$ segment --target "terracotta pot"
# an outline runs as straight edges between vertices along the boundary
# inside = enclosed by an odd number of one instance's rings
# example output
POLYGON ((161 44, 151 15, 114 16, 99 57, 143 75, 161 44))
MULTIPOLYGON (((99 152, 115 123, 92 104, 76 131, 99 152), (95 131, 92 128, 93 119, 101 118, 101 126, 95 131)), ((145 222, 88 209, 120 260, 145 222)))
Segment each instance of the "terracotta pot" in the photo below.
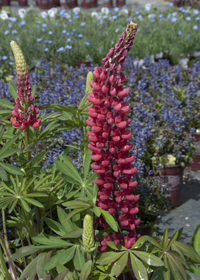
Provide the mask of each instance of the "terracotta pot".
POLYGON ((41 9, 48 9, 49 5, 49 0, 39 0, 38 2, 40 10, 41 9))
POLYGON ((194 144, 197 148, 195 152, 195 157, 193 159, 193 164, 192 161, 189 165, 193 171, 197 171, 200 170, 200 134, 196 133, 192 136, 194 136, 195 140, 194 144))
POLYGON ((86 9, 91 7, 91 0, 82 0, 81 5, 82 8, 86 8, 86 9))
POLYGON ((168 198, 170 199, 172 208, 175 208, 179 206, 181 202, 180 200, 181 196, 182 182, 183 173, 183 169, 181 166, 173 165, 168 165, 163 168, 162 174, 165 179, 166 183, 167 182, 171 189, 171 196, 168 198))
POLYGON ((27 0, 18 0, 18 4, 20 7, 24 7, 27 6, 27 0))
POLYGON ((126 0, 116 0, 116 6, 118 7, 122 7, 126 5, 126 0))
POLYGON ((112 8, 113 6, 113 1, 111 0, 104 0, 103 3, 103 7, 112 8))
POLYGON ((79 70, 82 64, 86 67, 90 67, 91 66, 91 62, 80 61, 77 65, 78 69, 79 67, 79 70))
POLYGON ((3 0, 3 6, 10 6, 10 4, 11 0, 3 0))

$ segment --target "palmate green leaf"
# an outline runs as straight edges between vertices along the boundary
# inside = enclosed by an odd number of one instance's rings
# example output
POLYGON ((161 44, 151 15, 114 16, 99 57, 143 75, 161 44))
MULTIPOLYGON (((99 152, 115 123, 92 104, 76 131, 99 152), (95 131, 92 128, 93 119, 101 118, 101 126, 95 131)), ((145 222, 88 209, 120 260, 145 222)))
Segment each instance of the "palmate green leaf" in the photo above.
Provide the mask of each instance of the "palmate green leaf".
POLYGON ((57 126, 54 125, 56 124, 58 120, 56 119, 53 120, 55 121, 51 121, 40 134, 38 138, 40 140, 44 138, 44 136, 45 136, 51 132, 51 130, 55 129, 53 128, 57 126))
POLYGON ((67 182, 75 185, 79 185, 79 183, 71 177, 70 177, 66 175, 63 175, 63 174, 59 176, 62 178, 67 182))
POLYGON ((137 279, 138 280, 148 280, 147 271, 145 267, 140 260, 131 253, 130 256, 132 269, 137 279))
POLYGON ((37 260, 39 256, 38 256, 32 260, 26 267, 23 271, 20 278, 19 279, 19 280, 23 280, 27 278, 28 276, 29 278, 27 279, 33 279, 33 278, 36 274, 36 268, 37 260))
POLYGON ((0 99, 0 106, 7 108, 13 109, 14 106, 13 103, 10 102, 6 100, 2 99, 0 99))
POLYGON ((18 168, 12 165, 5 163, 0 162, 0 165, 8 172, 15 175, 25 175, 25 173, 23 172, 18 168))
POLYGON ((127 266, 129 253, 127 252, 125 252, 124 255, 121 256, 114 264, 111 270, 111 276, 115 276, 118 277, 122 272, 125 268, 127 266))
POLYGON ((9 204, 14 203, 12 202, 16 200, 16 198, 14 197, 7 197, 5 198, 1 198, 0 201, 0 208, 8 207, 9 204))
POLYGON ((102 265, 107 265, 112 263, 113 262, 114 262, 121 257, 124 253, 124 251, 122 252, 107 252, 103 253, 99 256, 97 258, 96 263, 102 265))
POLYGON ((16 142, 16 141, 19 137, 19 135, 18 135, 14 137, 7 142, 6 143, 1 149, 0 151, 0 155, 4 152, 10 148, 10 145, 11 147, 13 143, 16 142))
POLYGON ((192 246, 200 256, 200 223, 196 228, 193 234, 192 238, 191 242, 192 240, 192 246))
POLYGON ((81 271, 80 276, 80 280, 87 280, 92 270, 92 260, 88 260, 90 261, 86 262, 81 271))
POLYGON ((36 271, 39 278, 40 279, 46 279, 47 275, 46 271, 43 270, 43 267, 46 262, 50 259, 52 252, 53 251, 51 251, 44 253, 40 253, 37 260, 36 267, 36 271))
POLYGON ((63 271, 53 280, 65 280, 66 277, 69 273, 69 269, 67 269, 63 271))
POLYGON ((72 178, 73 181, 76 181, 76 185, 78 183, 82 185, 82 180, 78 172, 78 177, 76 171, 75 173, 70 169, 68 165, 64 163, 57 160, 54 160, 54 162, 57 168, 64 174, 71 178, 72 178))
POLYGON ((185 258, 183 254, 177 247, 178 246, 176 246, 173 244, 172 243, 171 249, 177 253, 180 257, 180 258, 186 262, 185 258))
POLYGON ((57 222, 51 219, 47 218, 45 218, 45 221, 49 227, 51 229, 56 233, 61 236, 65 235, 67 232, 63 226, 57 222))
POLYGON ((162 260, 154 255, 146 252, 139 251, 133 250, 132 253, 138 257, 143 261, 149 265, 150 266, 164 266, 164 264, 162 260))
POLYGON ((41 111, 42 110, 48 108, 61 111, 69 112, 73 113, 77 113, 77 111, 74 107, 70 106, 55 104, 47 104, 49 105, 44 105, 39 107, 41 111))
POLYGON ((5 171, 1 165, 0 166, 0 179, 1 177, 4 181, 8 181, 7 173, 5 171))
POLYGON ((154 271, 153 275, 151 279, 154 280, 163 280, 163 267, 157 267, 154 271))
POLYGON ((189 268, 188 264, 185 260, 184 258, 180 257, 180 255, 175 251, 169 251, 170 256, 171 256, 175 259, 176 259, 183 265, 187 268, 189 268))
POLYGON ((81 271, 81 270, 83 267, 86 261, 85 260, 84 254, 82 252, 78 246, 76 249, 76 250, 73 260, 73 265, 74 263, 75 270, 80 271, 81 271))
POLYGON ((107 245, 114 250, 119 250, 119 247, 116 246, 113 241, 109 241, 108 240, 107 245))
POLYGON ((18 202, 18 200, 14 200, 16 201, 12 201, 14 202, 10 204, 9 207, 8 212, 9 214, 13 211, 16 206, 18 202))
POLYGON ((76 229, 74 230, 73 230, 62 236, 62 238, 77 238, 81 236, 82 236, 83 232, 83 229, 76 229))
POLYGON ((168 254, 167 253, 168 260, 171 270, 172 273, 174 277, 174 279, 181 280, 181 277, 179 271, 177 267, 168 254))
POLYGON ((186 244, 181 243, 177 241, 176 242, 175 240, 174 245, 176 245, 178 249, 182 252, 190 259, 194 262, 200 263, 200 257, 193 247, 190 246, 186 244))
POLYGON ((44 208, 43 204, 36 200, 31 198, 24 197, 24 200, 27 202, 40 208, 44 208))
POLYGON ((9 89, 10 93, 15 100, 17 97, 17 89, 15 85, 11 82, 9 82, 9 89))
POLYGON ((66 216, 66 213, 61 207, 57 206, 57 210, 58 218, 60 222, 63 226, 65 228, 66 232, 69 232, 75 229, 73 223, 72 224, 71 220, 66 220, 68 221, 64 222, 63 221, 66 216))
POLYGON ((118 225, 116 221, 113 217, 109 212, 102 209, 101 210, 102 215, 105 220, 116 233, 118 230, 118 225))
POLYGON ((40 236, 32 237, 33 241, 34 241, 38 243, 46 245, 50 245, 51 247, 51 245, 56 246, 59 248, 60 247, 68 247, 74 245, 63 240, 53 236, 48 235, 44 234, 46 235, 40 236))
POLYGON ((40 178, 42 179, 38 181, 40 182, 36 182, 38 183, 34 186, 34 190, 35 190, 39 189, 37 188, 44 184, 44 182, 50 179, 52 175, 48 175, 43 178, 40 178))
POLYGON ((0 149, 0 158, 3 158, 1 159, 8 157, 9 157, 14 154, 18 151, 20 150, 17 148, 13 148, 8 150, 7 150, 2 153, 0 149))
POLYGON ((163 276, 164 280, 170 280, 170 270, 167 257, 168 256, 164 255, 164 263, 165 265, 163 271, 163 276))

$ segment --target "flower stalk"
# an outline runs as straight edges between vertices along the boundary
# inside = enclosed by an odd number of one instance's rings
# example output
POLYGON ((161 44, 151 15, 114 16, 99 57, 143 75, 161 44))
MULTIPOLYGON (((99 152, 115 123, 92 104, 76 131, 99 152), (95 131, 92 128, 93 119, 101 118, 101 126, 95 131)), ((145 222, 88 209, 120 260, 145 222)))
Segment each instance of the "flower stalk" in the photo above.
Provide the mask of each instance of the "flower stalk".
MULTIPOLYGON (((107 241, 111 241, 114 236, 114 241, 116 245, 122 243, 126 248, 130 248, 140 236, 134 234, 135 226, 140 225, 140 218, 133 218, 138 213, 139 209, 137 203, 139 199, 139 195, 133 195, 133 189, 136 188, 138 183, 133 178, 137 171, 137 167, 132 167, 131 164, 134 160, 134 155, 129 155, 129 150, 134 146, 127 141, 131 138, 131 134, 130 130, 125 128, 130 124, 131 120, 125 116, 130 109, 128 104, 125 100, 130 91, 122 86, 127 80, 126 75, 120 70, 126 61, 127 54, 132 44, 138 25, 130 21, 115 47, 110 49, 106 57, 102 60, 103 66, 95 67, 93 74, 95 81, 90 81, 90 85, 93 89, 86 99, 94 105, 87 107, 89 118, 86 122, 93 130, 88 132, 90 142, 88 148, 92 151, 91 156, 92 160, 97 162, 90 165, 99 176, 99 178, 93 181, 98 185, 99 189, 97 196, 97 205, 103 209, 108 210, 110 214, 114 216, 120 227, 120 233, 113 232, 112 236, 110 235, 104 235, 104 239, 101 243, 99 250, 104 252, 107 248, 107 241), (131 232, 126 236, 123 236, 122 231, 124 229, 131 232)), ((108 228, 109 226, 102 217, 96 219, 97 224, 104 228, 108 228)))

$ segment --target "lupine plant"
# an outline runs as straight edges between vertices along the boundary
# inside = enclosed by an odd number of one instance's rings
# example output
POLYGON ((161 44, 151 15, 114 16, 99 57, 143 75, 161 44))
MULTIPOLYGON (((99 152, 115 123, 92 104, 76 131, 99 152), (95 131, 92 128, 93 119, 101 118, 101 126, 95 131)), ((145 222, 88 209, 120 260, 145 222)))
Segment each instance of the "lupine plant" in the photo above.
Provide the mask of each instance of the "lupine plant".
POLYGON ((167 228, 162 236, 153 237, 136 235, 134 230, 141 220, 134 216, 138 211, 138 204, 132 204, 139 200, 139 196, 133 194, 133 190, 138 185, 134 179, 137 169, 131 166, 134 156, 127 153, 134 146, 126 141, 132 137, 130 131, 126 128, 132 120, 124 115, 129 111, 129 104, 122 99, 127 97, 129 92, 121 85, 126 82, 126 77, 121 70, 121 65, 125 63, 126 57, 135 35, 137 24, 130 22, 114 49, 110 50, 103 62, 104 66, 95 68, 93 75, 89 73, 87 81, 93 90, 87 85, 88 90, 77 108, 64 105, 52 104, 42 109, 57 110, 61 112, 49 112, 38 116, 39 110, 31 109, 33 87, 29 86, 26 65, 19 48, 13 43, 17 67, 19 87, 10 86, 12 95, 16 100, 14 106, 10 101, 0 103, 14 108, 14 119, 11 119, 11 112, 4 112, 2 119, 5 129, 1 135, 1 143, 4 154, 0 152, 2 165, 11 176, 2 178, 0 193, 0 208, 7 208, 12 215, 6 224, 17 229, 20 242, 19 249, 12 251, 7 238, 5 218, 3 216, 4 228, 4 238, 0 233, 0 240, 3 252, 0 247, 0 265, 4 276, 9 280, 40 279, 46 280, 50 277, 56 280, 118 279, 123 272, 123 279, 134 279, 143 280, 162 279, 169 280, 171 275, 176 279, 187 278, 186 270, 198 273, 200 261, 198 240, 199 228, 195 231, 192 243, 193 247, 178 242, 183 229, 178 231, 169 239, 167 228), (46 151, 38 153, 38 141, 44 141, 52 131, 68 129, 67 122, 70 126, 79 125, 82 132, 82 166, 77 169, 68 155, 69 148, 61 152, 52 169, 42 169, 40 163, 46 151), (9 156, 14 154, 17 167, 10 162, 11 167, 6 169, 3 161, 9 161, 9 156), (30 146, 32 150, 36 145, 35 157, 25 156, 30 153, 30 146), (18 138, 6 141, 7 137, 11 138, 15 133, 18 138), (86 121, 86 107, 90 118, 86 121), (91 159, 97 162, 91 164, 91 159), (27 128, 30 133, 26 136, 27 128), (30 141, 25 141, 28 136, 30 141), (23 173, 18 174, 19 170, 23 173))

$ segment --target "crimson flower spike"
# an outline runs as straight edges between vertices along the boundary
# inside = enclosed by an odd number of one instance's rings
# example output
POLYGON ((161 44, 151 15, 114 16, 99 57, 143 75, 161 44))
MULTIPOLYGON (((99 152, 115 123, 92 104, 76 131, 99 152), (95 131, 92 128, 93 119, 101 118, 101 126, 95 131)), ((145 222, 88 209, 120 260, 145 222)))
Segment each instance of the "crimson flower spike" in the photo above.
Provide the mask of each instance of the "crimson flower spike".
MULTIPOLYGON (((95 81, 91 81, 90 84, 93 90, 88 97, 88 101, 93 103, 93 107, 87 107, 89 118, 85 123, 93 129, 87 133, 90 141, 88 148, 92 151, 91 158, 97 163, 90 165, 100 177, 92 182, 99 186, 97 197, 97 205, 103 209, 108 210, 111 215, 113 215, 118 222, 122 232, 123 228, 131 232, 125 237, 120 233, 113 232, 112 235, 105 235, 98 250, 103 251, 107 249, 107 241, 111 241, 113 238, 116 245, 122 242, 126 248, 130 248, 140 236, 134 233, 135 226, 140 224, 140 218, 134 218, 134 215, 138 213, 139 209, 136 203, 139 199, 139 195, 133 195, 133 189, 137 187, 138 183, 131 180, 132 176, 137 173, 137 168, 130 165, 134 160, 134 155, 129 155, 129 151, 134 145, 128 142, 131 137, 131 131, 125 128, 131 123, 131 118, 126 118, 125 114, 129 111, 129 107, 128 102, 124 102, 124 98, 128 96, 129 90, 121 86, 126 82, 127 78, 125 74, 121 71, 121 67, 126 61, 127 54, 132 44, 138 25, 130 21, 115 47, 110 49, 107 55, 102 61, 103 67, 99 66, 94 68, 94 73, 95 81)), ((109 226, 102 217, 96 219, 97 224, 107 229, 109 226)))
POLYGON ((10 120, 12 124, 15 128, 21 127, 22 130, 26 130, 26 127, 31 125, 32 127, 37 128, 38 128, 41 123, 41 118, 36 116, 39 114, 39 109, 37 105, 33 105, 34 97, 31 93, 33 93, 32 92, 28 70, 25 59, 21 50, 17 44, 13 40, 10 44, 14 54, 16 66, 17 76, 17 98, 15 99, 15 103, 16 103, 13 109, 12 116, 15 117, 10 119, 10 120))

